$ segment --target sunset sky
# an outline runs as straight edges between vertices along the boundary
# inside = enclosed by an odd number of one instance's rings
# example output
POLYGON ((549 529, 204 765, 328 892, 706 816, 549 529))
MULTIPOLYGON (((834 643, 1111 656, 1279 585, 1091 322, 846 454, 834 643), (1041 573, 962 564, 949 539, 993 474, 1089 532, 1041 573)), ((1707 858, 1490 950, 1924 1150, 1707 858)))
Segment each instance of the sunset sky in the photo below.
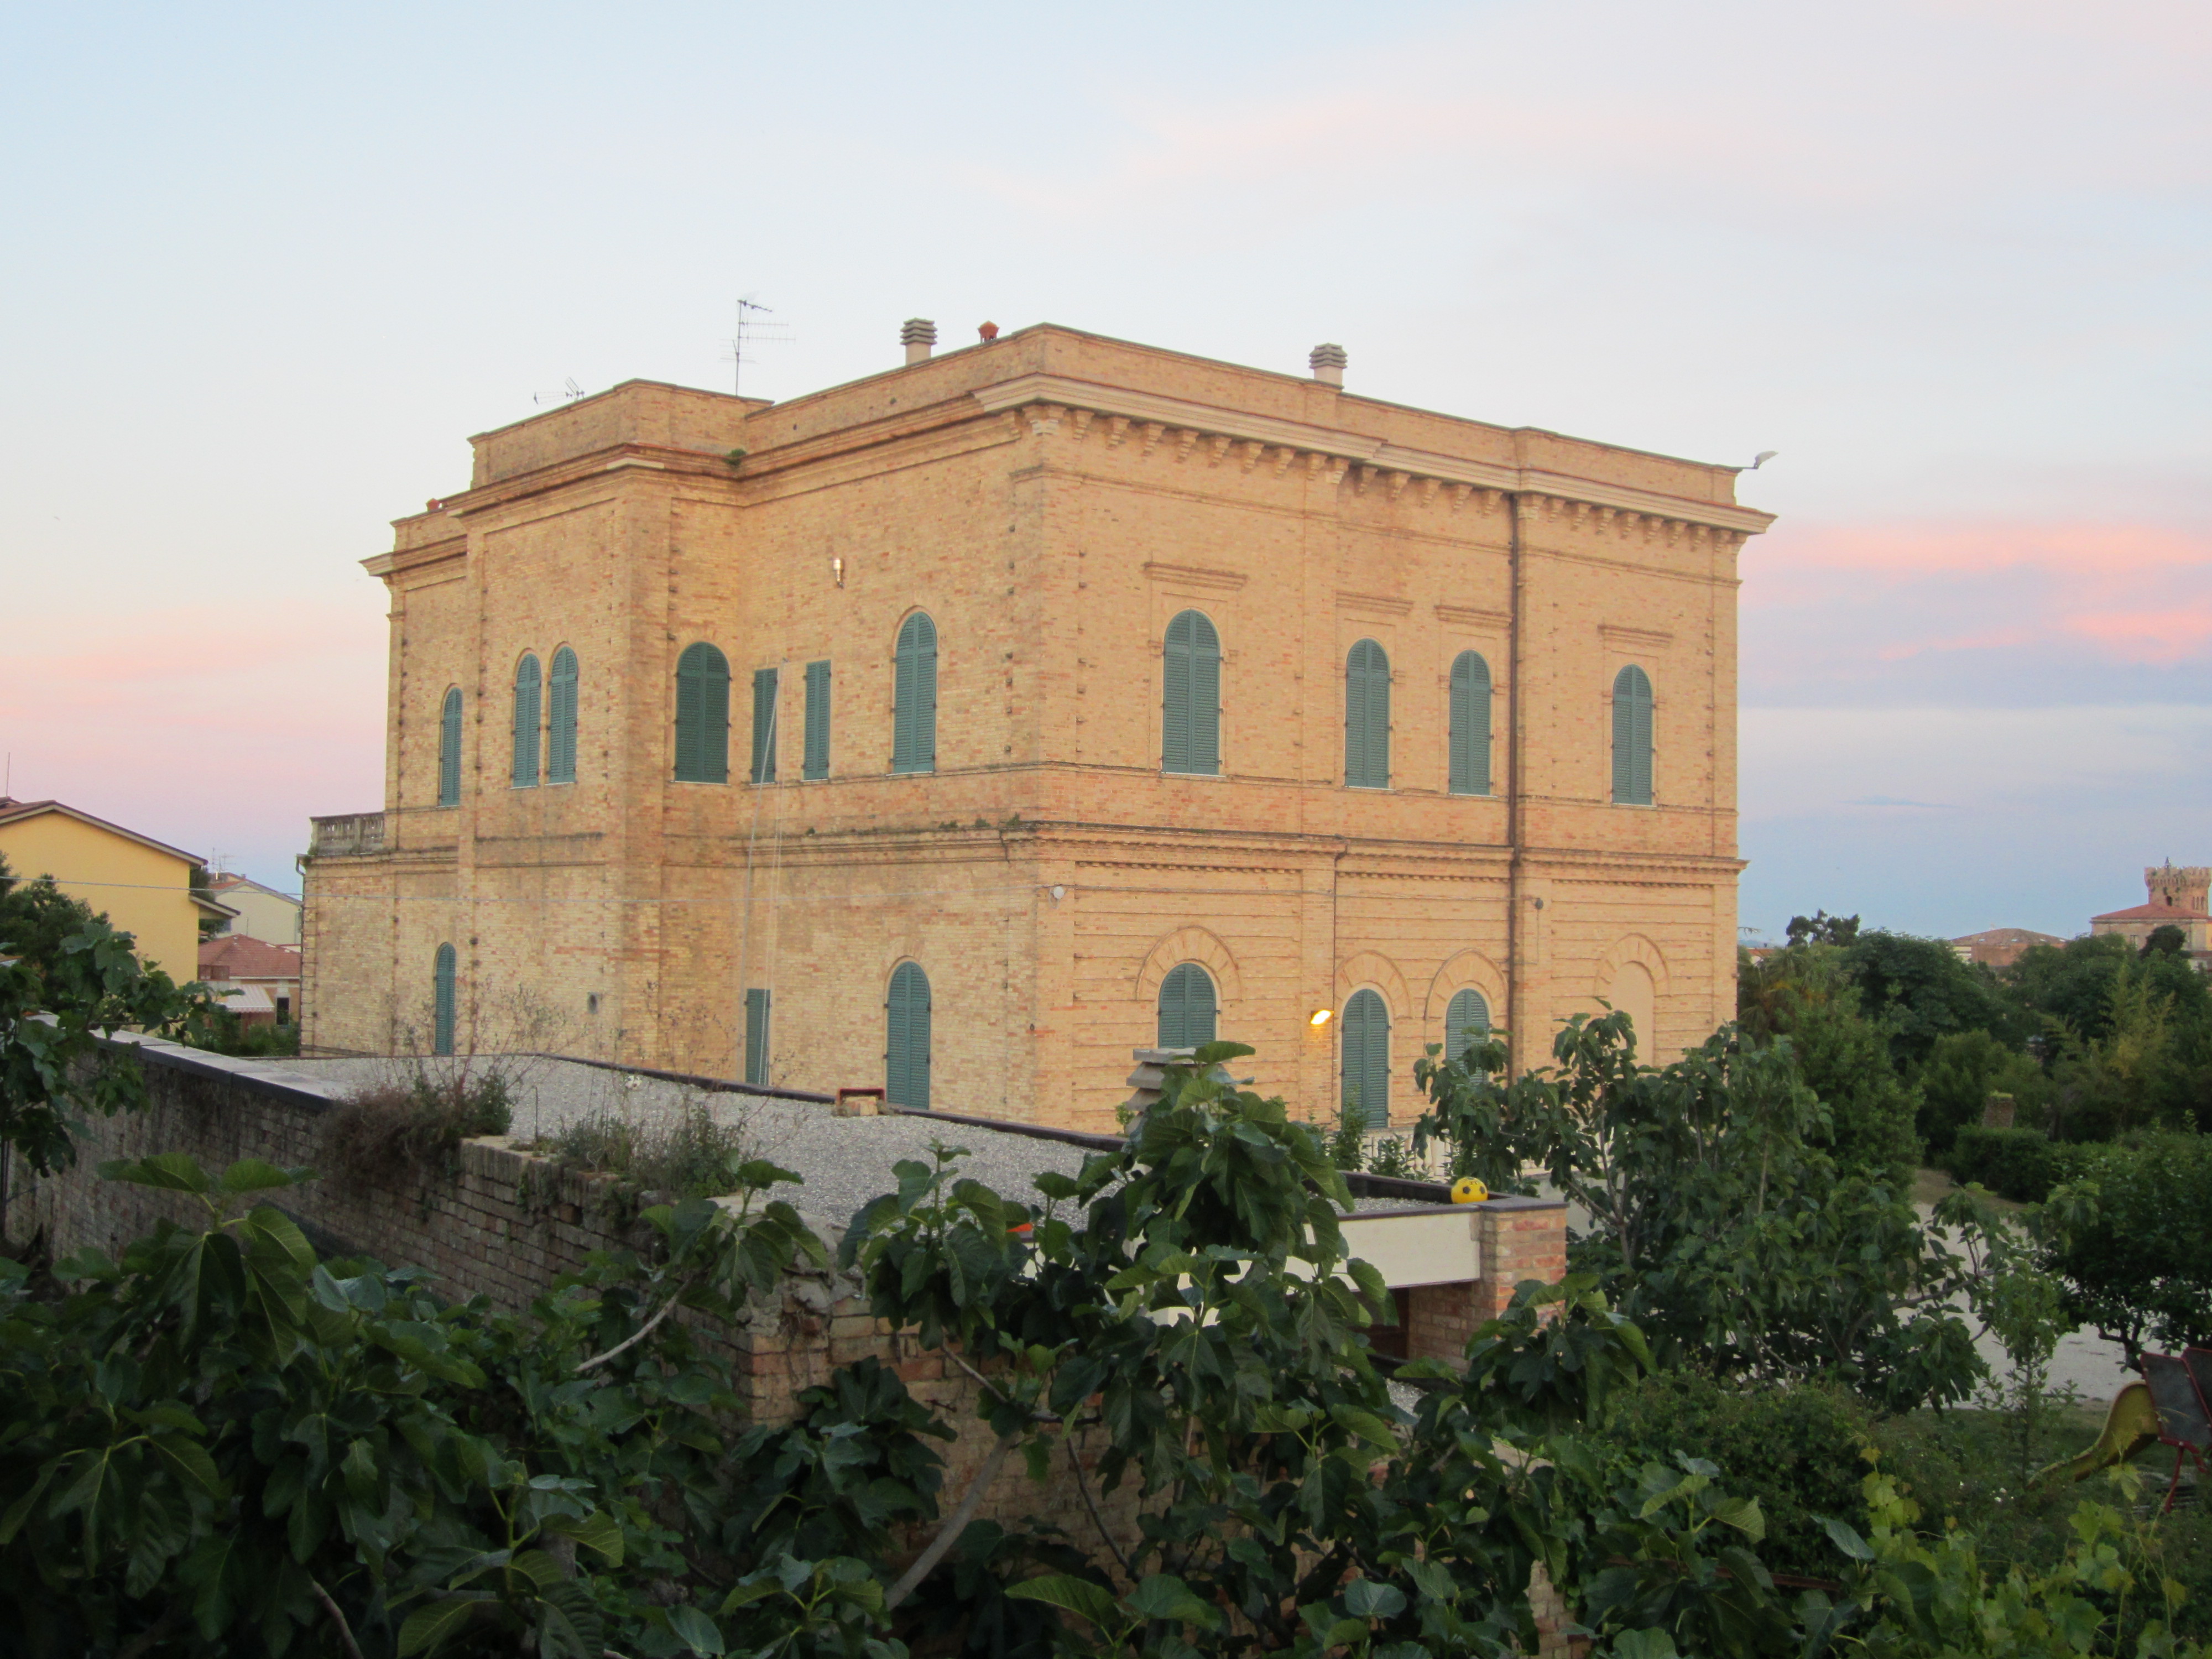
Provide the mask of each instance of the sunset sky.
POLYGON ((2070 935, 2094 912, 2141 902, 2143 864, 2212 860, 2212 8, 2202 0, 1771 5, 1729 0, 1501 0, 1501 3, 855 6, 449 4, 10 7, 0 15, 0 365, 1 744, 17 798, 58 797, 295 890, 307 817, 380 805, 385 602, 356 562, 388 544, 387 520, 466 482, 466 435, 632 376, 726 387, 732 301, 754 294, 794 337, 761 348, 745 391, 784 397, 892 366, 902 318, 934 316, 948 342, 1043 320, 1295 373, 1316 341, 1346 343, 1350 389, 1390 400, 1729 464, 1779 451, 1739 494, 1782 519, 1742 559, 1742 920, 1770 931, 1815 906, 1936 934, 2016 925, 2070 935))

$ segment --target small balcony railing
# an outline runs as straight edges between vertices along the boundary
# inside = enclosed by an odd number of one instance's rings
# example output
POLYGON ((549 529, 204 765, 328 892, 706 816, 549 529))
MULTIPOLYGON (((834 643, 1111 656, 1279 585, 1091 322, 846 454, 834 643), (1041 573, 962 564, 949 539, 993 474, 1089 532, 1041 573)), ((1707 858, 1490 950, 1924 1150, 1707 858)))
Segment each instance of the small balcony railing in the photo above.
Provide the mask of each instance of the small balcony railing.
POLYGON ((385 813, 380 812, 313 817, 310 856, 318 858, 364 856, 381 854, 385 849, 385 813))

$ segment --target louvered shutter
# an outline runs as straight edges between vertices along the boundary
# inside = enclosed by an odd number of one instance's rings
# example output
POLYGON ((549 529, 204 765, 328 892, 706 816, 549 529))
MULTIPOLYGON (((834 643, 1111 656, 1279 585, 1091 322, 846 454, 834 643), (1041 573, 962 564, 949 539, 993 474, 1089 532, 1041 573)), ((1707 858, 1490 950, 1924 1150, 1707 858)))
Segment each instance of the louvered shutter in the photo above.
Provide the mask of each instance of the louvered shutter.
POLYGON ((452 944, 441 944, 435 954, 434 973, 434 1052, 440 1055, 451 1055, 455 1052, 457 1018, 457 956, 452 944))
POLYGON ((756 670, 753 678, 752 743, 750 769, 750 781, 759 784, 775 781, 778 671, 772 667, 756 670))
POLYGON ((1353 787, 1388 788, 1389 778, 1389 671, 1387 655, 1376 641, 1364 639, 1354 645, 1347 657, 1346 679, 1346 783, 1353 787))
POLYGON ((438 804, 442 806, 458 805, 460 793, 462 720, 462 696, 458 687, 448 690, 442 705, 441 717, 438 787, 438 804))
POLYGON ((1219 773, 1220 680, 1221 653, 1218 635, 1209 618, 1194 611, 1189 683, 1190 725, 1188 744, 1189 771, 1210 776, 1219 773))
POLYGON ((1379 995, 1370 989, 1356 992, 1347 1003, 1343 1015, 1341 1070, 1344 1101, 1348 1107, 1355 1104, 1370 1127, 1382 1127, 1389 1122, 1389 1013, 1379 995))
POLYGON ((1217 1017, 1215 988, 1206 970, 1196 963, 1176 964, 1164 979, 1159 994, 1158 1029, 1160 1048, 1199 1047, 1215 1040, 1217 1017))
POLYGON ((1179 613, 1170 623, 1164 643, 1163 770, 1179 774, 1191 770, 1191 741, 1193 654, 1191 641, 1192 612, 1179 613))
POLYGON ((1447 1008, 1444 1057, 1455 1061, 1462 1059, 1469 1045, 1487 1040, 1490 1028, 1490 1015, 1486 1001, 1479 991, 1467 988, 1454 994, 1447 1008))
POLYGON ((547 764, 547 781, 550 783, 573 783, 575 780, 579 699, 579 667, 575 654, 564 646, 556 652, 552 660, 550 684, 550 744, 547 764))
POLYGON ((533 653, 526 653, 517 665, 514 690, 512 767, 512 786, 518 788, 535 787, 538 781, 540 757, 541 699, 540 665, 533 653))
POLYGON ((925 613, 916 612, 901 629, 896 655, 893 770, 903 772, 933 771, 937 684, 937 637, 933 620, 925 613))
POLYGON ((701 641, 687 647, 678 662, 676 777, 678 781, 726 782, 729 731, 729 671, 726 658, 714 646, 701 641))
POLYGON ((749 988, 745 994, 745 1038, 744 1082, 756 1086, 769 1085, 769 1054, 770 994, 766 988, 749 988))
POLYGON ((925 1111, 930 1105, 930 992, 927 976, 916 963, 902 963, 891 976, 887 1001, 886 1092, 890 1103, 925 1111))
POLYGON ((1449 701, 1449 790, 1455 793, 1480 795, 1490 794, 1491 724, 1492 684, 1486 662, 1478 653, 1462 651, 1455 660, 1451 674, 1449 701))
POLYGON ((1653 696, 1649 678, 1639 666, 1632 665, 1621 670, 1613 684, 1613 798, 1617 804, 1650 805, 1653 798, 1652 757, 1653 696))
POLYGON ((831 712, 831 665, 827 659, 807 663, 805 672, 805 715, 803 777, 809 780, 824 779, 829 775, 831 712))

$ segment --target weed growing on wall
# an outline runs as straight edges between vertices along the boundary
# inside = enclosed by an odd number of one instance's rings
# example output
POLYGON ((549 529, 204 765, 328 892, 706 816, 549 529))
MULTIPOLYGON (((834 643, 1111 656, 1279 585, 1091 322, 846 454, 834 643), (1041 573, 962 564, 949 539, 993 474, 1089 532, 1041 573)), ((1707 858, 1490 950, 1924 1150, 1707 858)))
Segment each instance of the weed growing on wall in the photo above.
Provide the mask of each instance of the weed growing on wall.
POLYGON ((538 1147, 576 1170, 611 1176, 641 1190, 676 1198, 717 1196, 728 1190, 732 1173, 755 1152, 745 1123, 717 1112, 702 1092, 688 1091, 672 1116, 639 1120, 601 1110, 541 1141, 538 1147))

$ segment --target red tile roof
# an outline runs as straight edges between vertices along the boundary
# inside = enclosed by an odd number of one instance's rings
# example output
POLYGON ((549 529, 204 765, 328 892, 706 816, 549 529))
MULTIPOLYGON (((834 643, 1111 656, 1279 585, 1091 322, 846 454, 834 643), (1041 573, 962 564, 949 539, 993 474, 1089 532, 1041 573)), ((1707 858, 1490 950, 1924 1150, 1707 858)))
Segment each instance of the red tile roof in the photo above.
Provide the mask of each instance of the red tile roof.
POLYGON ((2040 944, 2060 945, 2066 942, 2058 937, 2032 930, 2008 927, 1992 929, 1950 939, 1949 944, 1966 946, 2001 947, 2017 945, 2024 946, 2040 944))
POLYGON ((2206 921, 2206 913, 2155 902, 2143 904, 2092 917, 2093 922, 2142 921, 2206 921))
POLYGON ((299 979, 301 975, 301 959, 298 951, 244 936, 233 934, 202 942, 198 953, 198 974, 204 981, 228 981, 248 979, 299 979))

